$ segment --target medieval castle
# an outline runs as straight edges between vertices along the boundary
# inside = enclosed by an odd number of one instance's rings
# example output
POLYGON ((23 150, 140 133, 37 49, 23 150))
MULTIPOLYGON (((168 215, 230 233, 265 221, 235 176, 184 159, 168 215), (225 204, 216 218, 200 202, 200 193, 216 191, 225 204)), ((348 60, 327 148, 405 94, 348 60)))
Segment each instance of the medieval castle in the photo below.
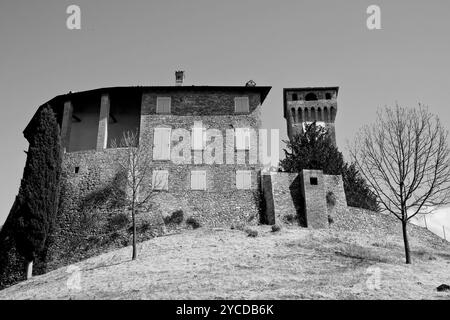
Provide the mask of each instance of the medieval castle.
MULTIPOLYGON (((82 201, 112 181, 117 173, 117 168, 112 159, 126 150, 122 148, 112 148, 112 143, 128 131, 138 132, 139 146, 146 146, 151 160, 151 184, 157 179, 162 183, 152 186, 156 191, 160 191, 156 200, 158 207, 164 211, 182 210, 200 221, 202 225, 219 226, 242 222, 259 221, 271 224, 282 221, 284 212, 298 213, 304 226, 321 228, 328 226, 328 219, 335 207, 346 206, 342 180, 341 176, 328 176, 319 171, 307 170, 296 174, 279 172, 261 173, 262 165, 256 161, 251 161, 252 152, 248 142, 258 138, 261 121, 260 117, 262 105, 271 88, 248 83, 244 86, 183 86, 183 72, 176 71, 176 86, 130 87, 105 88, 57 96, 43 105, 51 105, 55 112, 61 129, 61 138, 63 150, 64 211, 75 213, 82 211, 82 201), (211 151, 206 143, 194 144, 188 149, 189 161, 180 164, 170 160, 171 151, 182 140, 172 133, 178 129, 191 131, 200 126, 200 131, 211 128, 216 130, 217 136, 204 138, 227 151, 224 160, 205 164, 206 153, 211 151), (329 192, 337 199, 336 206, 329 208, 326 199, 329 192), (244 129, 244 136, 236 134, 244 129)), ((334 121, 336 116, 338 87, 294 88, 284 89, 284 116, 286 120, 289 138, 303 129, 304 123, 315 121, 326 126, 335 141, 334 121)), ((33 134, 33 119, 24 131, 25 138, 33 134)))

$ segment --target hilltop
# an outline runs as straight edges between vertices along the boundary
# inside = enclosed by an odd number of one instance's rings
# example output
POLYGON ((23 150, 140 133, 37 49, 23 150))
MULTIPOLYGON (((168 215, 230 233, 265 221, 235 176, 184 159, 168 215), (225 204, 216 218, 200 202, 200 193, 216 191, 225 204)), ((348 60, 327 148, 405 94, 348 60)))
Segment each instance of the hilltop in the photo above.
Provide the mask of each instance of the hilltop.
POLYGON ((206 229, 186 230, 176 234, 156 238, 139 244, 138 260, 130 261, 131 248, 127 247, 97 256, 15 285, 0 292, 0 299, 446 299, 450 298, 450 292, 437 292, 436 287, 443 283, 450 284, 450 245, 426 230, 411 224, 410 228, 413 265, 405 265, 401 234, 392 232, 398 227, 391 218, 380 214, 355 211, 348 219, 343 219, 331 229, 315 230, 285 225, 280 232, 272 233, 270 226, 252 227, 259 232, 257 238, 248 237, 244 231, 227 229, 206 229), (76 274, 75 270, 80 270, 81 289, 77 290, 73 285, 76 274), (72 290, 67 286, 68 280, 72 285, 72 290), (363 220, 372 224, 362 224, 363 220), (379 274, 379 287, 376 279, 379 274))

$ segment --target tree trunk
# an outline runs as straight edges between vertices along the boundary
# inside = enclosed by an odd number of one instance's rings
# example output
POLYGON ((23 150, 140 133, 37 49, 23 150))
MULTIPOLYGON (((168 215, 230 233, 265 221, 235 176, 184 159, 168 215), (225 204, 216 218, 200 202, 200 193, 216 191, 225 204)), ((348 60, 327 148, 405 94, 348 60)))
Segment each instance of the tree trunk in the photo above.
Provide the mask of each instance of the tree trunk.
POLYGON ((32 278, 33 268, 33 261, 27 261, 26 264, 26 278, 27 280, 32 278))
POLYGON ((136 244, 136 229, 135 216, 135 212, 134 205, 133 203, 132 210, 132 215, 133 233, 133 247, 132 260, 135 260, 137 255, 136 244))
POLYGON ((411 264, 410 251, 409 243, 408 239, 407 230, 407 220, 402 220, 402 228, 403 234, 404 246, 405 252, 406 264, 411 264))

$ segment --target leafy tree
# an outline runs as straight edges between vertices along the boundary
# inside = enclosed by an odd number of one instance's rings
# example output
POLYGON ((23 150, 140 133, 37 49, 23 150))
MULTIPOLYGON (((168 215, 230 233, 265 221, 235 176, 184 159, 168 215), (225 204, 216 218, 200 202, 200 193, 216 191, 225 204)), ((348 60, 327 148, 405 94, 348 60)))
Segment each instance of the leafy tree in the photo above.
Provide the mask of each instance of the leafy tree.
POLYGON ((350 164, 346 163, 343 169, 343 174, 342 174, 347 202, 349 206, 362 208, 374 211, 379 211, 376 195, 370 190, 370 188, 365 180, 357 169, 355 163, 350 164))
POLYGON ((27 263, 26 268, 27 279, 32 276, 33 261, 39 253, 43 251, 55 220, 58 207, 61 166, 61 151, 59 127, 54 113, 50 106, 46 106, 41 111, 35 123, 35 129, 32 136, 27 137, 29 144, 26 163, 17 199, 17 205, 14 213, 13 231, 18 253, 22 255, 27 263))
POLYGON ((284 171, 291 172, 299 172, 304 169, 310 169, 323 170, 324 174, 337 175, 342 175, 348 205, 358 207, 364 208, 376 211, 377 207, 376 198, 354 165, 345 163, 342 154, 333 143, 327 129, 318 125, 314 122, 305 126, 304 132, 293 137, 292 141, 285 141, 288 148, 284 150, 286 155, 284 159, 279 162, 284 171))
POLYGON ((379 111, 375 122, 362 128, 358 135, 354 145, 350 148, 351 156, 358 169, 375 192, 380 203, 381 209, 392 214, 401 222, 404 244, 406 263, 411 263, 407 226, 408 221, 419 213, 424 214, 430 213, 439 206, 449 203, 450 199, 450 151, 447 140, 448 133, 440 122, 438 117, 433 115, 422 105, 414 109, 403 108, 397 105, 391 108, 387 107, 379 111))
POLYGON ((304 132, 293 137, 292 141, 284 141, 287 145, 287 149, 284 149, 285 154, 285 158, 280 161, 280 165, 286 172, 299 172, 304 169, 310 169, 323 170, 324 174, 337 175, 341 174, 345 165, 342 154, 333 144, 330 136, 326 128, 318 125, 314 122, 305 126, 304 132))

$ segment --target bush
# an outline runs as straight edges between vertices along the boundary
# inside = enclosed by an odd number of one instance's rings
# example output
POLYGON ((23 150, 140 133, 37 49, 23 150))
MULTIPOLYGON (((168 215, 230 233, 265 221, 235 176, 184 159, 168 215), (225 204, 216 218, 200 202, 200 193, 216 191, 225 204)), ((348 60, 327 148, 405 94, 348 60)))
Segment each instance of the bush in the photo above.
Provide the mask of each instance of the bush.
POLYGON ((335 206, 336 202, 336 198, 333 192, 329 191, 326 196, 327 205, 332 207, 335 206))
POLYGON ((246 234, 247 232, 248 237, 257 237, 258 235, 258 231, 250 228, 246 228, 248 229, 245 229, 246 234))
POLYGON ((332 216, 330 215, 328 215, 328 223, 330 224, 334 223, 334 220, 332 216))
POLYGON ((196 229, 202 226, 201 225, 195 218, 192 217, 190 217, 186 220, 186 224, 191 226, 194 229, 196 229))
POLYGON ((287 214, 283 216, 283 220, 288 223, 293 223, 295 221, 296 217, 294 214, 287 214))
POLYGON ((123 213, 118 213, 110 218, 108 224, 110 230, 115 230, 122 229, 126 227, 127 227, 130 222, 130 220, 127 214, 123 213))
POLYGON ((165 224, 172 224, 170 223, 178 224, 182 223, 184 215, 182 210, 176 210, 170 215, 163 218, 165 224))
POLYGON ((281 231, 281 226, 277 224, 273 225, 272 226, 272 232, 277 232, 281 231))
POLYGON ((243 223, 235 223, 237 224, 232 224, 231 227, 232 230, 235 230, 244 231, 245 227, 245 224, 243 223))

